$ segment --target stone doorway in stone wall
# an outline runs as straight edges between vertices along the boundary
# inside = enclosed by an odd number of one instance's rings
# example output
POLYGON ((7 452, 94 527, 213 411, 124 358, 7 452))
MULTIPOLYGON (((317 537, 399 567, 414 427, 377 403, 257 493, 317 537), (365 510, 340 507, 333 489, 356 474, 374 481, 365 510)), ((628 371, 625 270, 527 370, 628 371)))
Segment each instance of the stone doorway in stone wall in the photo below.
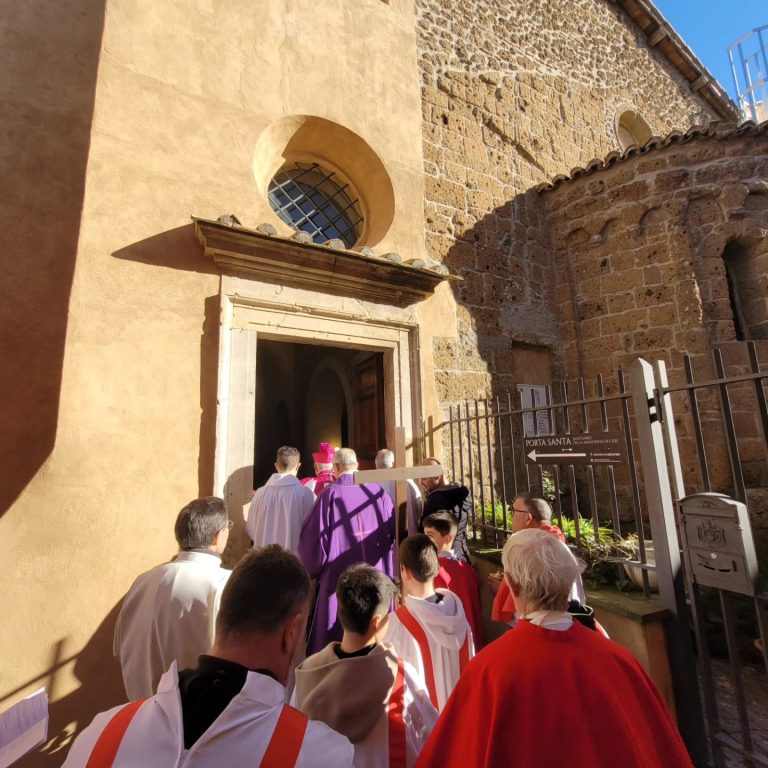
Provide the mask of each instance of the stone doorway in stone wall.
MULTIPOLYGON (((266 285, 226 274, 222 279, 218 366, 214 494, 226 499, 232 519, 238 521, 249 504, 255 487, 263 483, 271 472, 277 447, 291 443, 301 450, 305 473, 312 469, 311 453, 322 439, 336 445, 347 443, 356 450, 362 467, 371 467, 377 448, 394 448, 396 427, 404 427, 408 462, 414 461, 414 442, 422 423, 418 325, 409 309, 368 305, 321 293, 266 285), (317 405, 324 400, 330 403, 324 411, 317 405), (307 410, 324 416, 307 416, 307 410)), ((230 540, 239 539, 237 525, 230 540)))
POLYGON ((262 486, 274 470, 275 451, 282 445, 293 445, 301 450, 302 462, 300 477, 313 475, 312 451, 316 451, 320 442, 326 442, 336 447, 347 446, 356 449, 361 468, 372 468, 376 451, 385 444, 384 353, 361 349, 336 347, 327 345, 265 339, 257 345, 255 409, 254 488, 262 486))

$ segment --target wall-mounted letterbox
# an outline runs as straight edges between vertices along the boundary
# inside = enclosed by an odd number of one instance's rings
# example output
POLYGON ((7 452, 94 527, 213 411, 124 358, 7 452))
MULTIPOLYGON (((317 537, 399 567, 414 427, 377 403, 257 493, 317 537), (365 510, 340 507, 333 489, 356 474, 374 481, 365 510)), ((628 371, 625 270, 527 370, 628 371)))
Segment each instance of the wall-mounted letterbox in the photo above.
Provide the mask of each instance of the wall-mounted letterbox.
POLYGON ((747 510, 744 504, 722 494, 714 493, 701 493, 688 496, 678 502, 684 548, 694 581, 700 585, 712 587, 753 596, 757 589, 759 574, 753 538, 747 510))

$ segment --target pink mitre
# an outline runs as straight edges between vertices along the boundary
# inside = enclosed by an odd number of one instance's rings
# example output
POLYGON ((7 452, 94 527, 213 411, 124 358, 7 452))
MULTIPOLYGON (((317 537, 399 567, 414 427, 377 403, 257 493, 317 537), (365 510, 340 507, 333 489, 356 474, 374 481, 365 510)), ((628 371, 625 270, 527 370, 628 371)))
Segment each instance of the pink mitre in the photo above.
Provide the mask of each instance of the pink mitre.
POLYGON ((322 464, 328 464, 332 463, 335 454, 335 450, 329 443, 322 442, 319 446, 318 452, 313 453, 312 456, 315 463, 322 464))

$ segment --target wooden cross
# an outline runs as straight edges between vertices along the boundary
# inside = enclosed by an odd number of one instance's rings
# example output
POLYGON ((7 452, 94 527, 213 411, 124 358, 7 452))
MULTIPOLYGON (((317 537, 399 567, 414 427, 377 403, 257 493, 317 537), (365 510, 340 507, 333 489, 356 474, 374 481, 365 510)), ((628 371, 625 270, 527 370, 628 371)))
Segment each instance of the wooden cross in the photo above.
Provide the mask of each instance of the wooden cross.
POLYGON ((396 481, 396 497, 394 521, 395 525, 395 566, 397 574, 397 548, 401 526, 401 511, 407 503, 407 480, 441 476, 445 469, 439 465, 433 465, 414 467, 406 467, 405 440, 405 431, 403 427, 397 427, 395 431, 395 462, 397 466, 390 469, 372 470, 358 470, 353 473, 355 485, 369 482, 378 483, 392 480, 396 481))

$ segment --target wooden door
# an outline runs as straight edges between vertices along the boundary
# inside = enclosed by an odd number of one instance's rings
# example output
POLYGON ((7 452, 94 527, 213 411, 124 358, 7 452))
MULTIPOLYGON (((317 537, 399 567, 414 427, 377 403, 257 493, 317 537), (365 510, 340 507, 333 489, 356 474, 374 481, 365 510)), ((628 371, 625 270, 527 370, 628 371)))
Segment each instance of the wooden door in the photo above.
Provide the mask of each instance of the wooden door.
POLYGON ((353 380, 354 404, 354 441, 351 447, 356 450, 360 469, 373 469, 375 456, 379 449, 385 447, 383 357, 383 353, 376 353, 355 366, 353 380))

